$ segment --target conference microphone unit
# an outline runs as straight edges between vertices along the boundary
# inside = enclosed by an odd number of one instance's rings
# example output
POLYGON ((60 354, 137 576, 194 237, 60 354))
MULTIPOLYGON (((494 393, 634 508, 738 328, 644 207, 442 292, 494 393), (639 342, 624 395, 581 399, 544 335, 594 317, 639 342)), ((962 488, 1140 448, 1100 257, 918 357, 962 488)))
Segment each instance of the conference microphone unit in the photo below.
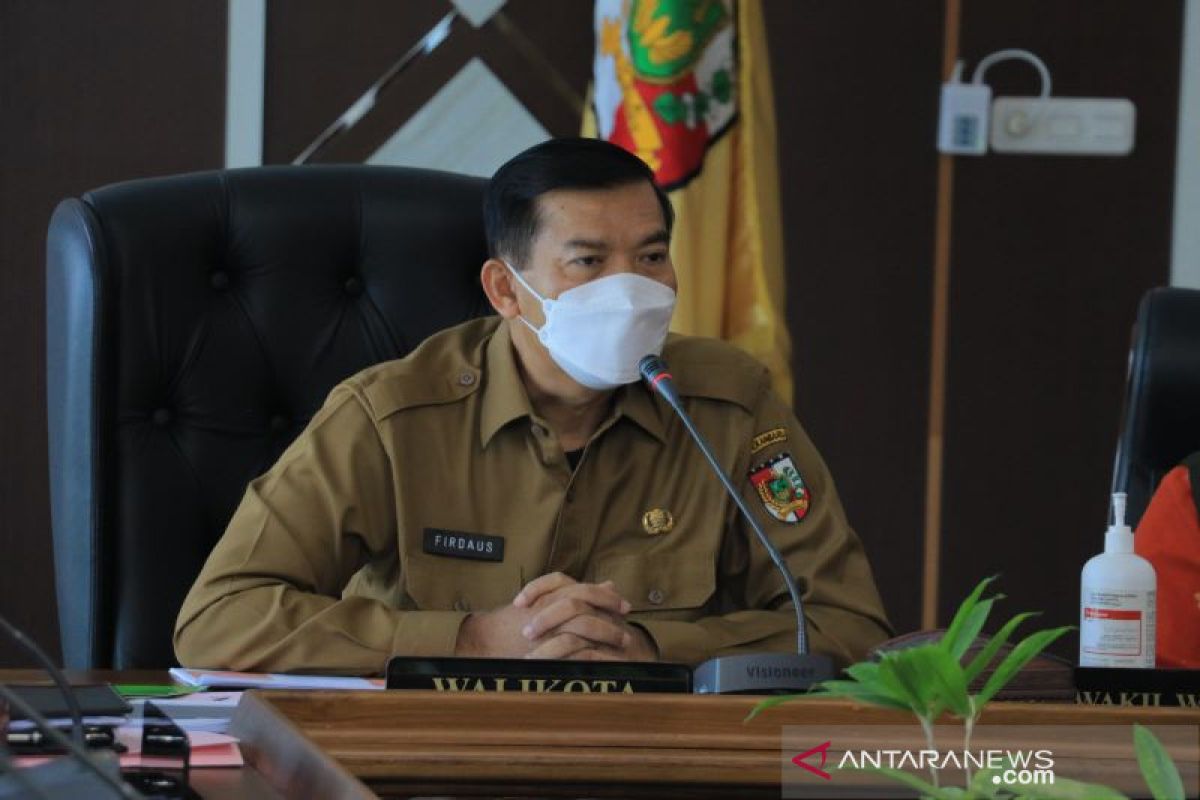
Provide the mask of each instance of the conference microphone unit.
POLYGON ((802 599, 795 579, 777 548, 772 543, 683 406, 665 362, 658 355, 647 355, 640 360, 639 369, 644 379, 673 409, 783 577, 795 610, 797 627, 797 653, 762 653, 717 657, 701 663, 694 671, 693 688, 696 693, 734 694, 771 694, 805 691, 815 684, 835 677, 834 664, 828 656, 809 652, 802 599))
POLYGON ((66 678, 40 647, 0 615, 0 630, 30 652, 44 667, 61 693, 72 720, 72 738, 65 736, 22 696, 0 682, 0 697, 34 724, 40 733, 67 753, 65 758, 52 760, 31 768, 19 769, 7 751, 3 753, 6 770, 0 777, 0 800, 19 797, 66 798, 86 797, 93 798, 115 797, 135 800, 143 796, 122 779, 117 755, 110 751, 90 753, 85 749, 81 708, 66 678))

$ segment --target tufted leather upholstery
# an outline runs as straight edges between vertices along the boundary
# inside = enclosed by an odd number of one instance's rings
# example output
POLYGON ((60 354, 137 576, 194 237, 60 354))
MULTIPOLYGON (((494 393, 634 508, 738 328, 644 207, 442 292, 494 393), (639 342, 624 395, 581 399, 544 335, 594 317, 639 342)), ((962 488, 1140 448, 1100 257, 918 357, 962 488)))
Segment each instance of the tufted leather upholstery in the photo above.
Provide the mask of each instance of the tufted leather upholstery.
POLYGON ((1114 469, 1113 490, 1128 492, 1127 518, 1131 526, 1137 524, 1161 478, 1190 453, 1200 449, 1200 291, 1180 288, 1155 288, 1141 299, 1131 347, 1125 404, 1114 469))
POLYGON ((268 468, 306 423, 336 382, 374 363, 399 357, 438 329, 491 311, 477 281, 485 251, 481 210, 482 180, 421 170, 367 166, 304 166, 210 172, 115 184, 60 203, 50 223, 47 264, 48 384, 52 518, 60 624, 65 663, 70 667, 163 667, 174 663, 170 634, 182 599, 230 517, 248 481, 268 468))

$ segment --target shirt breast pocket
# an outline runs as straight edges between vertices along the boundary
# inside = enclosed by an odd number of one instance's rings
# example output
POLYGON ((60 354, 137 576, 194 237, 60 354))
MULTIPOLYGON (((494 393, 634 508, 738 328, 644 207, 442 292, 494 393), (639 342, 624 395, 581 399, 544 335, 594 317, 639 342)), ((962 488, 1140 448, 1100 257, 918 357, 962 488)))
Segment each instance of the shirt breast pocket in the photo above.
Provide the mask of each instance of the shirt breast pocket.
POLYGON ((417 610, 488 611, 509 604, 521 589, 520 574, 516 566, 505 563, 419 554, 410 556, 405 566, 403 580, 405 592, 412 600, 417 610))
POLYGON ((711 558, 698 554, 663 553, 650 555, 643 554, 614 557, 596 565, 596 581, 613 580, 617 590, 632 605, 632 611, 639 616, 651 618, 689 620, 703 616, 705 607, 714 594, 716 566, 711 558))

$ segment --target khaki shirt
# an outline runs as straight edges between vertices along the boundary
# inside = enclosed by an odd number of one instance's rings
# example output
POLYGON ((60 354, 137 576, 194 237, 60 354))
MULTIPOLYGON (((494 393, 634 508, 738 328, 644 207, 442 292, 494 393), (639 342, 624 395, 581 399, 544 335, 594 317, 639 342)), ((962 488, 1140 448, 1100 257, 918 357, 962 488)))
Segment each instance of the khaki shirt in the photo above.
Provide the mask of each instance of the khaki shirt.
MULTIPOLYGON (((651 634, 663 660, 695 664, 714 655, 795 648, 795 618, 782 578, 670 408, 640 383, 617 389, 611 413, 592 436, 573 472, 555 436, 532 409, 518 371, 507 324, 494 317, 467 322, 431 337, 406 358, 372 367, 337 386, 311 423, 268 473, 254 480, 180 610, 174 644, 181 663, 194 667, 380 673, 391 655, 453 655, 459 626, 468 613, 507 605, 527 581, 554 570, 590 583, 611 579, 633 608, 628 618, 651 634), (477 534, 503 538, 501 560, 466 557, 487 548, 477 534)), ((845 517, 829 472, 789 408, 771 392, 765 367, 719 340, 671 336, 663 353, 689 412, 802 584, 811 648, 844 663, 861 657, 890 632, 865 554, 845 517), (803 481, 810 504, 800 520, 787 522, 772 514, 749 473, 771 459, 794 466, 799 478, 767 471, 784 498, 803 481)))

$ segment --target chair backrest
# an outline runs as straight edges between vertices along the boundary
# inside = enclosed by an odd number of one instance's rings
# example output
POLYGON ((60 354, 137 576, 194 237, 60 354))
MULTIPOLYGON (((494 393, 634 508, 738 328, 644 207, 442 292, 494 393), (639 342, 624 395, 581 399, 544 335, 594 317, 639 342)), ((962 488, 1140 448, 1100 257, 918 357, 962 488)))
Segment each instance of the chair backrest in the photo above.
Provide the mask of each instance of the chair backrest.
POLYGON ((300 431, 336 383, 367 366, 404 355, 431 333, 491 311, 477 279, 486 251, 482 222, 483 180, 416 169, 352 165, 259 168, 201 173, 115 184, 60 203, 50 223, 47 260, 48 394, 52 518, 59 616, 65 663, 71 667, 163 667, 174 663, 171 636, 175 616, 188 589, 252 478, 266 470, 300 431))
POLYGON ((1113 490, 1128 493, 1127 517, 1130 525, 1136 526, 1161 478, 1191 452, 1200 450, 1200 290, 1173 288, 1153 288, 1141 300, 1133 334, 1123 415, 1114 468, 1113 490))

